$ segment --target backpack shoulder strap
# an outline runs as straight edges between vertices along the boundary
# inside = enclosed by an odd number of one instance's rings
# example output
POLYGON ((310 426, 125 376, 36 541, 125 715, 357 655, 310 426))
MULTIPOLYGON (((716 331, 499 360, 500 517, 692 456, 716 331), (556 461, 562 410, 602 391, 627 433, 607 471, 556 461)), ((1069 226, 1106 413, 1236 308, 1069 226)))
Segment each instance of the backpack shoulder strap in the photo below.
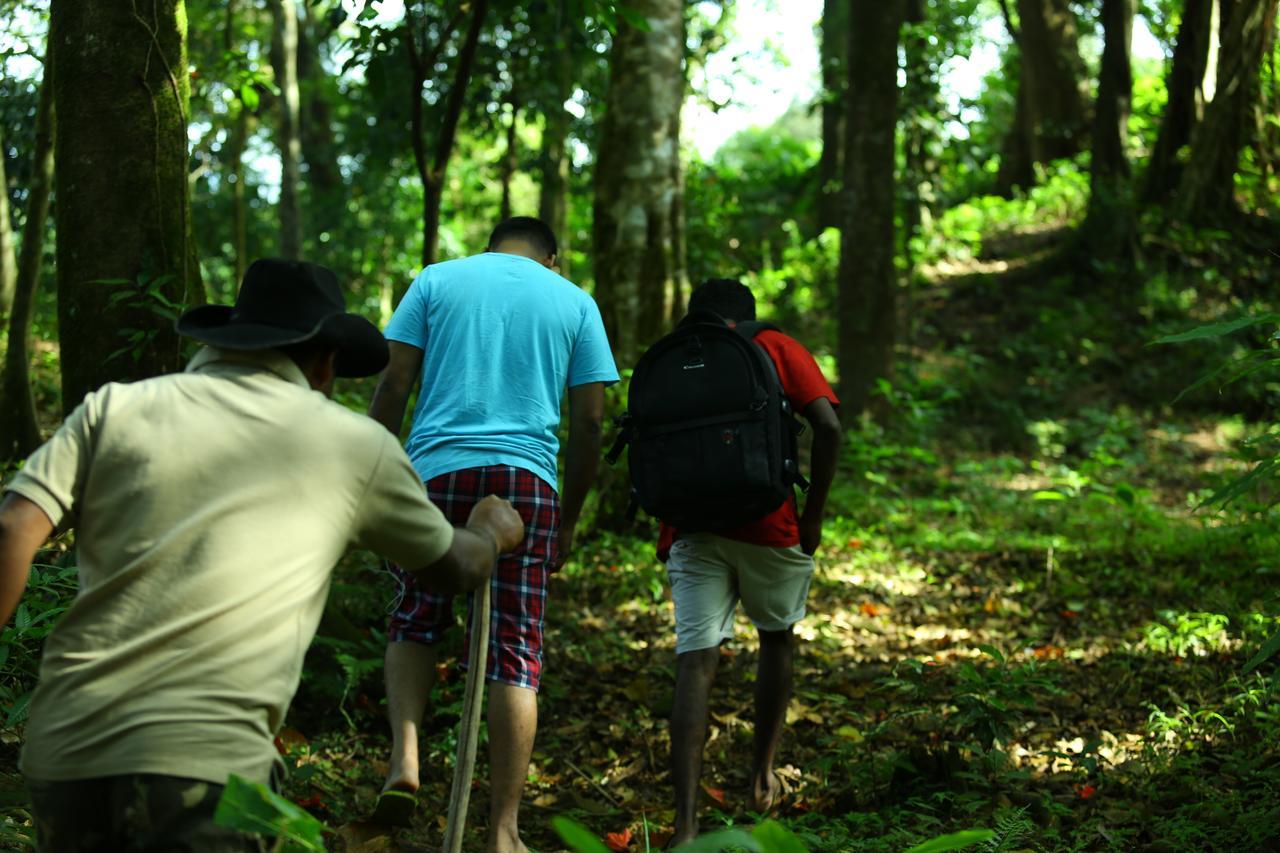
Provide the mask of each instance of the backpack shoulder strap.
POLYGON ((756 321, 739 322, 734 327, 735 331, 742 335, 749 340, 753 339, 761 332, 766 330, 782 332, 780 328, 774 324, 766 322, 756 321))

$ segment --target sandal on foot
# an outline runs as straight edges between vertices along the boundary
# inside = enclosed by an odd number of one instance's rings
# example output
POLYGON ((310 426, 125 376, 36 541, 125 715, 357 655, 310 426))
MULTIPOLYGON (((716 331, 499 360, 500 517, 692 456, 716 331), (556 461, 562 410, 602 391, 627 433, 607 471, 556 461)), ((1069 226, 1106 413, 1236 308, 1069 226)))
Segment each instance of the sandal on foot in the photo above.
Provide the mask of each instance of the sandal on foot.
POLYGON ((386 826, 401 827, 411 827, 412 819, 417 803, 416 793, 395 789, 391 789, 380 793, 374 810, 368 821, 386 826))

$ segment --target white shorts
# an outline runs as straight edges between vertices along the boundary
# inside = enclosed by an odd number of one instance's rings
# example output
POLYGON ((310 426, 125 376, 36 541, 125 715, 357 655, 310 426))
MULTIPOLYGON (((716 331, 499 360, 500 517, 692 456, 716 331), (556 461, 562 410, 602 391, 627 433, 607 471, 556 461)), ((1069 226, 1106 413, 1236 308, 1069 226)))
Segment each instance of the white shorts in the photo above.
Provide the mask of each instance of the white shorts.
POLYGON ((676 612, 677 654, 716 647, 733 636, 734 609, 740 599, 748 619, 761 631, 782 631, 790 628, 804 617, 806 599, 814 567, 813 560, 796 546, 786 548, 749 544, 708 533, 682 535, 672 546, 667 564, 676 612))

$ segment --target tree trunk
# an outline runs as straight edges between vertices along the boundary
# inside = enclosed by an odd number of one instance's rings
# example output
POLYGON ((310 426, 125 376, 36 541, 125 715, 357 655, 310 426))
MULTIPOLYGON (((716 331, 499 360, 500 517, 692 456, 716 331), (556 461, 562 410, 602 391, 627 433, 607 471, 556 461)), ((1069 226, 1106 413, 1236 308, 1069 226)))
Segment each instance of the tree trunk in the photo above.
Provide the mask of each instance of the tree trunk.
POLYGON ((23 458, 35 450, 41 442, 29 372, 29 334, 34 315, 35 297, 40 278, 44 246, 45 230, 54 165, 54 138, 53 89, 50 58, 46 58, 46 64, 37 108, 32 176, 28 197, 20 259, 18 264, 15 297, 7 328, 8 344, 0 377, 0 461, 11 461, 23 458))
POLYGON ((3 135, 0 133, 0 322, 6 322, 14 302, 17 277, 17 263, 13 235, 11 213, 9 203, 9 189, 5 166, 3 135))
POLYGON ((511 195, 511 185, 519 165, 519 157, 517 133, 517 126, 520 108, 514 88, 508 98, 511 109, 511 115, 505 131, 505 146, 500 168, 501 198, 500 202, 499 221, 504 221, 512 216, 511 195))
POLYGON ((1205 104, 1204 81, 1207 70, 1212 29, 1212 13, 1214 0, 1186 0, 1169 73, 1166 79, 1168 99, 1155 145, 1148 164, 1142 194, 1144 202, 1155 203, 1167 199, 1179 182, 1181 167, 1176 154, 1190 142, 1192 131, 1202 115, 1205 104))
MULTIPOLYGON (((685 171, 682 159, 678 154, 671 161, 673 189, 671 200, 670 229, 672 244, 670 281, 664 300, 664 329, 672 329, 685 314, 685 307, 692 288, 688 272, 685 195, 685 171)), ((675 112, 673 133, 678 153, 682 129, 681 110, 677 108, 675 112)), ((687 73, 682 75, 682 92, 687 91, 688 82, 687 73)))
POLYGON ((1222 224, 1231 220, 1238 213, 1234 193, 1234 179, 1245 132, 1245 123, 1251 114, 1257 96, 1259 73, 1269 30, 1274 26, 1277 0, 1237 0, 1223 32, 1215 94, 1206 111, 1204 119, 1193 130, 1190 155, 1180 183, 1176 209, 1180 217, 1194 224, 1222 224))
MULTIPOLYGON (((905 72, 904 76, 902 128, 905 189, 904 196, 902 248, 905 264, 909 304, 914 291, 915 265, 912 244, 923 225, 931 198, 929 152, 931 144, 931 127, 935 125, 941 112, 938 87, 929 65, 925 0, 906 0, 906 29, 904 39, 905 72)), ((913 326, 913 306, 908 304, 904 319, 905 340, 910 343, 913 326)))
MULTIPOLYGON (((235 104, 237 113, 224 150, 226 159, 224 167, 231 188, 232 204, 231 214, 234 284, 237 288, 244 276, 247 266, 247 239, 245 177, 243 157, 249 134, 250 112, 237 93, 235 104)), ((229 56, 235 49, 235 21, 237 9, 236 0, 229 0, 226 11, 223 49, 229 56)))
MULTIPOLYGON (((1075 17, 1066 0, 1017 0, 1019 19, 1015 34, 1020 58, 1019 107, 1022 111, 1006 141, 1003 155, 1017 162, 1020 151, 1028 152, 1032 165, 1075 155, 1084 147, 1088 125, 1086 103, 1082 87, 1085 72, 1079 49, 1075 17)), ((1004 177, 1018 182, 998 186, 997 191, 1006 195, 1026 177, 1025 169, 1007 169, 1004 177)))
POLYGON ((299 133, 301 156, 306 166, 305 183, 309 190, 310 203, 307 209, 307 219, 314 233, 318 234, 335 228, 345 214, 345 194, 341 192, 344 186, 337 158, 337 150, 334 137, 332 112, 326 91, 329 84, 321 59, 320 47, 328 33, 327 27, 317 19, 319 7, 307 7, 305 18, 298 23, 297 72, 300 98, 299 133))
POLYGON ((162 0, 138 6, 104 0, 54 0, 51 7, 49 40, 54 78, 54 110, 61 128, 55 139, 56 162, 58 311, 64 411, 70 412, 86 394, 108 381, 145 378, 180 367, 180 344, 173 326, 173 312, 203 295, 191 245, 187 171, 187 117, 189 90, 185 0, 162 0))
POLYGON ((678 115, 683 99, 684 21, 682 0, 636 0, 632 7, 649 21, 648 32, 626 23, 619 23, 610 58, 610 80, 597 151, 593 227, 596 291, 606 330, 620 365, 633 365, 640 350, 661 334, 664 324, 664 303, 673 286, 675 241, 672 231, 672 207, 679 150, 678 115))
POLYGON ((845 193, 838 298, 838 359, 843 417, 852 418, 867 409, 877 381, 892 374, 896 325, 895 198, 896 129, 898 114, 898 44, 905 9, 902 0, 852 0, 849 75, 846 97, 847 130, 843 164, 845 193))
POLYGON ((279 202, 279 216, 281 228, 280 252, 282 257, 295 260, 301 256, 302 230, 299 191, 301 154, 300 121, 300 101, 297 64, 298 52, 298 18, 295 0, 270 0, 274 18, 273 55, 276 84, 280 90, 278 139, 281 161, 281 184, 279 202))
POLYGON ((567 145, 573 116, 563 107, 573 93, 572 29, 570 23, 567 0, 559 0, 555 41, 549 59, 554 77, 553 97, 546 110, 540 162, 541 184, 539 200, 539 216, 551 229, 559 242, 559 264, 562 274, 567 277, 571 276, 569 254, 572 237, 568 223, 568 211, 570 164, 567 145))
POLYGON ((1102 259, 1118 262, 1127 268, 1136 260, 1136 232, 1129 185, 1130 168, 1125 151, 1132 95, 1131 47, 1135 0, 1103 0, 1102 17, 1105 38, 1095 113, 1091 166, 1091 191, 1088 211, 1081 232, 1083 247, 1090 261, 1102 259))
POLYGON ((446 98, 444 116, 436 132, 430 161, 428 160, 423 109, 422 88, 435 63, 435 58, 456 26, 459 12, 442 33, 433 53, 427 60, 422 57, 414 40, 414 23, 407 14, 405 35, 412 75, 411 132, 415 161, 423 187, 422 264, 427 266, 434 262, 438 251, 438 236, 442 198, 448 166, 456 140, 457 130, 473 70, 479 39, 488 10, 488 0, 477 0, 471 4, 469 27, 457 61, 453 84, 446 98))
POLYGON ((849 0, 825 0, 821 24, 822 122, 822 152, 818 167, 818 228, 840 227, 842 215, 840 208, 843 151, 845 128, 845 92, 849 47, 849 0))

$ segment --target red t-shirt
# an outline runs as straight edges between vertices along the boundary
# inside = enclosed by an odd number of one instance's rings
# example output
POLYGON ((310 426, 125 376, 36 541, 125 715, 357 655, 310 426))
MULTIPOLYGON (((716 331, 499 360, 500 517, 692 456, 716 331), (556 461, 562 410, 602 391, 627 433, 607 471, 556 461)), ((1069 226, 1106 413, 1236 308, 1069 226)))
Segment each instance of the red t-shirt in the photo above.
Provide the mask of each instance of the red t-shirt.
MULTIPOLYGON (((834 405, 840 404, 837 397, 812 356, 802 344, 780 332, 772 330, 763 330, 755 336, 754 341, 763 348, 775 364, 782 388, 795 412, 800 413, 814 400, 825 397, 834 405)), ((778 509, 758 520, 719 535, 742 542, 773 547, 791 547, 799 544, 798 514, 795 497, 793 493, 778 509)), ((678 531, 664 523, 661 525, 657 548, 659 559, 666 562, 671 544, 678 536, 678 531)))

